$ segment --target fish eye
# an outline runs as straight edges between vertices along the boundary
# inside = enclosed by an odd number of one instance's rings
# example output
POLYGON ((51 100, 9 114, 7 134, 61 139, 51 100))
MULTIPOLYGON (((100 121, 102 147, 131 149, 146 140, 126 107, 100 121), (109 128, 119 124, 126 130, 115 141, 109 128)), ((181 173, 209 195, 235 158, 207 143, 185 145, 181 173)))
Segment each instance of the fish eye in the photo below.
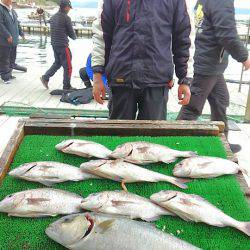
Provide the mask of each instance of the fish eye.
POLYGON ((12 195, 8 195, 7 198, 10 198, 14 195, 10 194, 12 195))

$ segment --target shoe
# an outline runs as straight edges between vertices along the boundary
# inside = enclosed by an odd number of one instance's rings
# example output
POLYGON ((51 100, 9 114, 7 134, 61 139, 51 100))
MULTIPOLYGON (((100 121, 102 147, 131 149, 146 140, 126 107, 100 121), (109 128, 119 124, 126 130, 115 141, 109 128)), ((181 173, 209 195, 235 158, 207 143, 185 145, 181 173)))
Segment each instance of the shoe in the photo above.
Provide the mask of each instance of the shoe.
POLYGON ((235 153, 239 153, 237 152, 241 151, 242 147, 238 144, 229 144, 232 152, 235 153))
POLYGON ((48 85, 49 81, 45 80, 43 77, 43 75, 40 79, 43 85, 46 89, 49 89, 48 85))
POLYGON ((3 80, 3 83, 6 84, 10 84, 11 82, 11 78, 9 79, 3 80))
POLYGON ((63 87, 63 90, 66 90, 73 91, 78 89, 72 87, 72 86, 68 87, 63 87))
POLYGON ((27 72, 27 68, 19 65, 17 64, 16 63, 13 67, 14 70, 17 70, 23 72, 27 72))

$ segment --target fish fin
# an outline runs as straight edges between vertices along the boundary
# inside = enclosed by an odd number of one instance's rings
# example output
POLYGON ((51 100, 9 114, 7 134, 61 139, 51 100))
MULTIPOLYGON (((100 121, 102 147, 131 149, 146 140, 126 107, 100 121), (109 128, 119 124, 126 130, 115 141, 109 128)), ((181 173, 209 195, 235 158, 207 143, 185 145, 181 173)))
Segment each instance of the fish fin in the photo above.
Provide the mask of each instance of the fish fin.
POLYGON ((236 226, 236 228, 244 233, 249 236, 250 236, 250 222, 240 222, 239 225, 236 226))
POLYGON ((122 189, 126 192, 128 192, 127 188, 125 184, 126 184, 124 180, 121 182, 121 185, 122 189))
POLYGON ((246 175, 250 178, 250 173, 248 172, 249 171, 244 168, 240 167, 240 169, 239 169, 241 173, 245 174, 246 175))
POLYGON ((64 181, 54 180, 42 180, 38 182, 44 185, 49 187, 54 185, 55 184, 62 182, 64 181))
POLYGON ((116 200, 112 200, 111 202, 113 206, 123 206, 129 204, 135 204, 135 202, 129 201, 124 201, 116 200))
POLYGON ((12 213, 8 213, 8 216, 18 217, 29 218, 39 218, 52 216, 53 217, 57 216, 57 214, 52 215, 50 214, 44 214, 36 212, 29 212, 31 213, 24 214, 12 213))
POLYGON ((113 222, 114 223, 116 219, 108 219, 110 220, 106 220, 97 225, 98 229, 100 229, 100 233, 102 234, 104 233, 113 226, 113 222))
POLYGON ((40 198, 27 198, 28 204, 31 205, 38 205, 42 202, 50 201, 50 199, 40 198))

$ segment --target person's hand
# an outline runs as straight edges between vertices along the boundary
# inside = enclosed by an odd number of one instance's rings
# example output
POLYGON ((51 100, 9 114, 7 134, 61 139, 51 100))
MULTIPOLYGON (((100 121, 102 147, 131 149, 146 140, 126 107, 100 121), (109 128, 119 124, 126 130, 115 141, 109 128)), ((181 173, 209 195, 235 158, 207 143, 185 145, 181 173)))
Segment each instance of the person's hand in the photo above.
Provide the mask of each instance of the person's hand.
POLYGON ((104 84, 102 78, 102 74, 98 73, 95 73, 93 79, 93 96, 96 102, 100 103, 98 104, 102 104, 104 103, 103 99, 105 98, 106 92, 104 84))
POLYGON ((167 85, 169 89, 173 88, 174 84, 174 80, 170 80, 167 84, 167 85))
POLYGON ((250 57, 248 57, 248 58, 244 63, 243 61, 244 69, 245 71, 250 69, 250 57))
POLYGON ((184 106, 188 104, 190 102, 191 94, 190 87, 188 85, 184 84, 180 84, 178 90, 178 94, 179 104, 184 106))
POLYGON ((13 39, 11 35, 10 37, 7 38, 8 43, 11 44, 13 43, 13 39))

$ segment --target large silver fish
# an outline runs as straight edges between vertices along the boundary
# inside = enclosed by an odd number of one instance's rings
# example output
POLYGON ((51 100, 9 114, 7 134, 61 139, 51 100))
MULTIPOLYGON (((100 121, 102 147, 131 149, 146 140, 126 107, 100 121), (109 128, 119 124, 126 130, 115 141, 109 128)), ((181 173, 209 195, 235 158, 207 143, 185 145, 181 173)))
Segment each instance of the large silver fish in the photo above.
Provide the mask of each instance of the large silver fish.
POLYGON ((84 172, 95 175, 105 178, 110 179, 124 183, 145 182, 158 182, 162 181, 165 182, 169 182, 181 188, 188 188, 184 183, 188 181, 176 178, 169 176, 164 175, 160 173, 151 171, 149 170, 121 160, 93 160, 82 164, 80 167, 84 172))
POLYGON ((168 163, 174 162, 179 157, 190 157, 198 155, 194 152, 190 151, 178 151, 162 145, 150 143, 148 142, 129 142, 119 146, 114 150, 110 156, 116 159, 120 159, 122 158, 129 162, 137 164, 145 164, 161 162, 168 163))
POLYGON ((217 177, 222 175, 235 174, 241 171, 240 166, 237 164, 231 161, 225 159, 214 157, 198 156, 200 157, 193 157, 186 159, 182 160, 181 162, 177 164, 173 170, 173 175, 179 177, 201 178, 210 178, 217 177))
POLYGON ((16 168, 9 172, 9 175, 19 179, 23 179, 28 181, 37 182, 47 186, 51 186, 57 183, 68 181, 80 181, 89 179, 94 178, 100 178, 100 177, 85 173, 78 168, 67 164, 56 162, 44 161, 46 162, 37 162, 27 163, 20 166, 16 168))
POLYGON ((103 159, 108 159, 112 151, 111 151, 101 144, 90 141, 74 139, 70 140, 66 140, 56 145, 56 149, 65 153, 77 155, 83 157, 89 158, 93 157, 103 159))
POLYGON ((236 228, 241 231, 250 236, 250 222, 242 222, 238 221, 227 215, 203 198, 197 195, 191 194, 186 194, 181 192, 173 191, 162 191, 152 195, 150 198, 152 201, 161 206, 174 213, 183 219, 187 221, 202 222, 214 226, 220 227, 224 227, 228 226, 236 228))
POLYGON ((150 200, 132 193, 121 191, 103 191, 105 192, 95 193, 90 195, 82 201, 81 205, 83 209, 95 212, 102 213, 118 215, 123 215, 127 216, 132 219, 136 219, 139 218, 146 221, 154 221, 158 219, 162 215, 174 215, 161 207, 155 204, 150 200))
POLYGON ((83 214, 76 214, 63 217, 50 225, 46 230, 46 234, 53 240, 69 249, 78 250, 109 250, 113 249, 128 250, 157 250, 161 249, 172 250, 184 250, 199 249, 192 245, 169 234, 163 232, 155 228, 155 226, 149 223, 136 221, 121 217, 116 217, 108 215, 91 213, 87 213, 83 214))
POLYGON ((28 190, 12 194, 3 199, 0 203, 0 212, 8 213, 9 216, 26 217, 36 217, 55 216, 59 214, 69 214, 76 213, 80 212, 81 208, 80 206, 83 199, 81 196, 65 191, 56 189, 45 188, 39 189, 28 190))

